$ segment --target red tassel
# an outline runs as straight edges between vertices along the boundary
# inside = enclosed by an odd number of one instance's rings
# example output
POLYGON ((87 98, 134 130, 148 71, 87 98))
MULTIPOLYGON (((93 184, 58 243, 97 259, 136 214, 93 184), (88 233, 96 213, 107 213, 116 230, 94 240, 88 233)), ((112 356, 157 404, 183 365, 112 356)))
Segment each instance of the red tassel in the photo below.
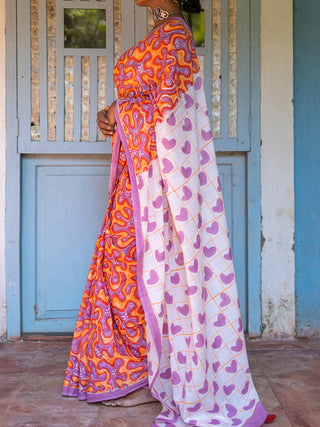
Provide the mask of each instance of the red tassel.
POLYGON ((265 424, 270 424, 276 419, 276 415, 274 414, 269 414, 266 419, 265 422, 265 424))

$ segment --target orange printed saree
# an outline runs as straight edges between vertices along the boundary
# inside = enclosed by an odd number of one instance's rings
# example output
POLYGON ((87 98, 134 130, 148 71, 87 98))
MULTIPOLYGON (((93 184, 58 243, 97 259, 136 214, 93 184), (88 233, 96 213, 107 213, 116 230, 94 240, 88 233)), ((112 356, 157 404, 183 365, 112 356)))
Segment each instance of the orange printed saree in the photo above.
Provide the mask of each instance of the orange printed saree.
POLYGON ((175 18, 153 30, 148 36, 121 57, 113 73, 118 93, 116 113, 118 129, 114 138, 109 207, 97 244, 77 324, 62 394, 78 396, 89 401, 105 400, 124 395, 148 382, 151 392, 162 404, 162 411, 153 423, 153 427, 186 426, 261 426, 267 415, 254 388, 248 364, 240 315, 237 291, 219 178, 202 82, 193 39, 188 27, 182 19, 175 18))

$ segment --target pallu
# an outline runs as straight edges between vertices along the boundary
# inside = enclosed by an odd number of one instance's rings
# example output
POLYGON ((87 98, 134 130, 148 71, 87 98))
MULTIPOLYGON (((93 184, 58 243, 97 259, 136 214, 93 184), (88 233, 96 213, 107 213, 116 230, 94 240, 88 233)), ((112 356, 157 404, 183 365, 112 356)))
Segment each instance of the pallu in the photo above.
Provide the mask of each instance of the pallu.
POLYGON ((153 422, 153 427, 186 426, 261 426, 268 416, 254 387, 248 364, 232 257, 217 166, 204 91, 192 33, 182 18, 174 18, 151 31, 142 41, 122 55, 114 70, 114 78, 118 95, 116 110, 117 130, 114 137, 110 183, 108 217, 100 234, 77 324, 65 381, 64 394, 77 395, 90 401, 106 400, 123 395, 148 383, 151 393, 162 403, 162 411, 153 422))

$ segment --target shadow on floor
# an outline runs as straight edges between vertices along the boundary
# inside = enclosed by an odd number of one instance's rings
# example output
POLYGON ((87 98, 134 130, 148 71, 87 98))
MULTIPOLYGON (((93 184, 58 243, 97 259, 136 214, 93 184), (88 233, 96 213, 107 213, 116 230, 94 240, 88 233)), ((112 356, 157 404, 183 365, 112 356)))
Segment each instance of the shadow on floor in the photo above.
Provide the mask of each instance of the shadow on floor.
MULTIPOLYGON (((153 418, 160 412, 160 404, 156 403, 130 408, 108 408, 98 404, 81 402, 74 398, 61 397, 60 393, 70 346, 70 340, 54 341, 36 341, 29 340, 9 343, 0 343, 0 427, 44 427, 48 426, 67 427, 71 426, 136 427, 151 427, 153 418)), ((320 340, 298 339, 294 341, 280 342, 269 342, 258 340, 248 342, 248 351, 250 364, 257 390, 266 409, 277 414, 277 419, 271 426, 278 427, 320 427, 320 340)))

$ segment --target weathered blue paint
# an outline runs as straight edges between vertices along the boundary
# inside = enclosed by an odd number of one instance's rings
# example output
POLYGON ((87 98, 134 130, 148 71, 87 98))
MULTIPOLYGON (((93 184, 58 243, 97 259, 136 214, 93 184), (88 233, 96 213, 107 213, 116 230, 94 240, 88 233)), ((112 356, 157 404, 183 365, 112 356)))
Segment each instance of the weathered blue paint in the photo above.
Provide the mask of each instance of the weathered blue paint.
POLYGON ((260 88, 260 25, 261 5, 260 0, 251 0, 250 7, 250 12, 251 16, 250 23, 251 27, 250 36, 250 80, 251 84, 250 93, 250 107, 251 115, 249 123, 251 145, 251 149, 247 156, 247 213, 248 231, 247 236, 248 276, 247 280, 248 284, 248 332, 250 336, 260 335, 261 323, 260 284, 261 260, 261 236, 260 232, 261 226, 261 196, 260 177, 261 173, 260 154, 260 107, 261 103, 260 88))
POLYGON ((95 244, 104 216, 107 205, 107 192, 110 160, 110 156, 84 156, 55 156, 24 156, 22 160, 22 194, 21 271, 22 295, 22 331, 28 333, 61 333, 73 331, 78 313, 95 244))
POLYGON ((20 326, 21 322, 20 307, 20 156, 17 152, 16 117, 17 117, 16 102, 17 97, 16 82, 16 2, 8 0, 6 2, 6 125, 7 123, 6 132, 7 139, 6 154, 6 260, 7 324, 7 334, 9 339, 13 339, 20 336, 20 326))
POLYGON ((319 137, 320 133, 320 56, 319 52, 320 36, 319 18, 320 14, 320 4, 318 0, 294 0, 294 114, 295 124, 294 128, 295 144, 295 223, 296 289, 296 310, 297 332, 303 334, 320 330, 320 312, 319 308, 320 294, 320 157, 319 137))

